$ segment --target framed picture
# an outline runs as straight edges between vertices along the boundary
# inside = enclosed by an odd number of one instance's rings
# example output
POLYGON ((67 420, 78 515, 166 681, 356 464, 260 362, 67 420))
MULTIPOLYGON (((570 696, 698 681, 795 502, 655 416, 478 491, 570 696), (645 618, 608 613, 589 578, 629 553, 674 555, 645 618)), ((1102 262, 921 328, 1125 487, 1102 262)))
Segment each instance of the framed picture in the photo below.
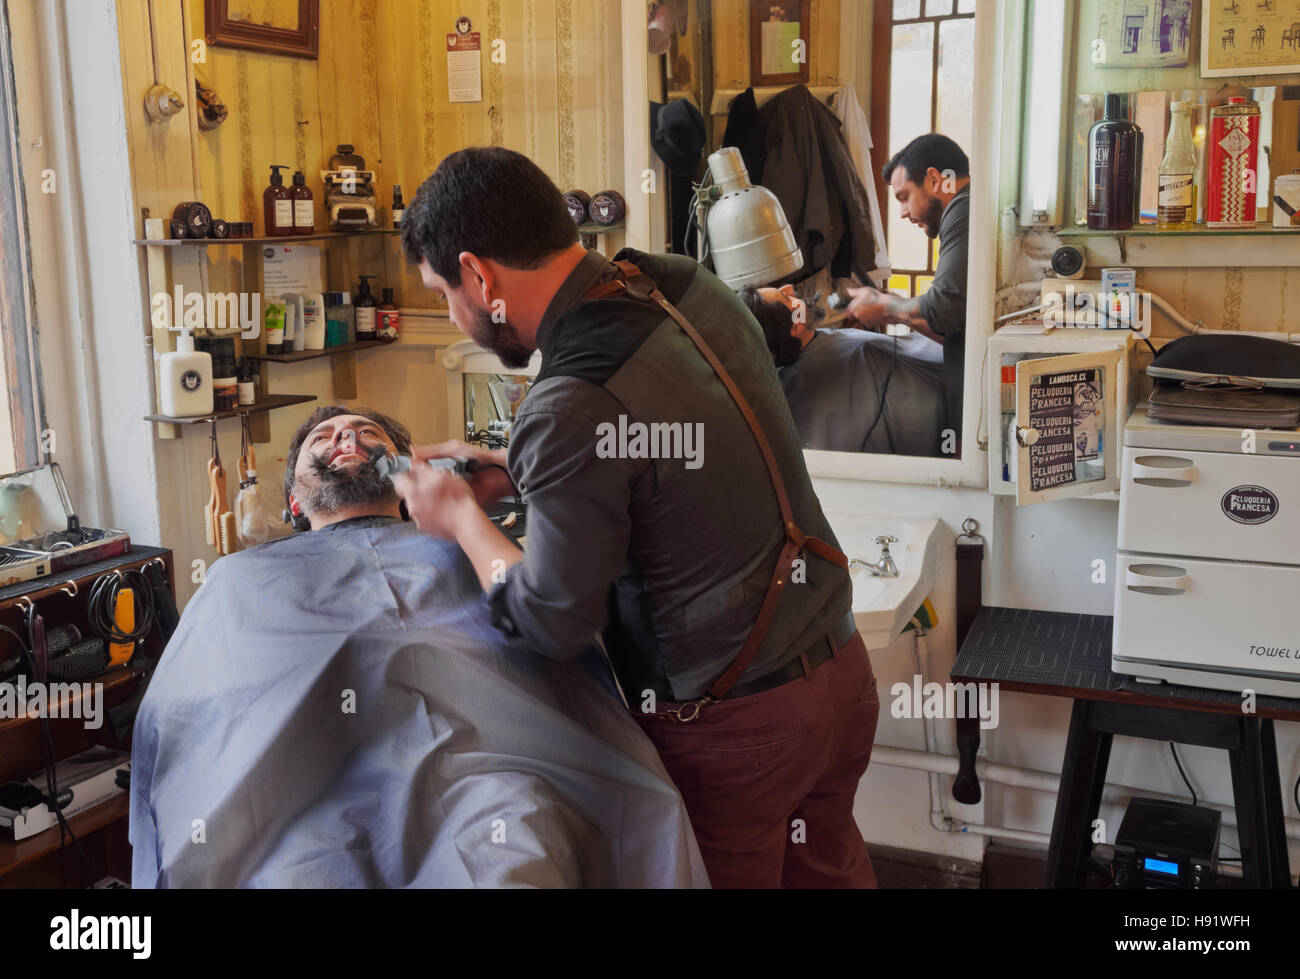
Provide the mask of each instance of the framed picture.
POLYGON ((1290 0, 1202 0, 1201 57, 1201 76, 1206 77, 1276 74, 1300 72, 1300 6, 1290 0))
POLYGON ((809 20, 810 0, 749 0, 751 84, 756 87, 799 84, 809 82, 810 41, 809 20))
POLYGON ((1092 61, 1098 68, 1178 68, 1188 66, 1192 23, 1193 0, 1098 0, 1096 33, 1091 48, 1092 61))
POLYGON ((275 4, 274 20, 269 23, 255 20, 249 0, 205 0, 205 40, 208 45, 238 48, 311 59, 318 58, 319 34, 319 0, 300 0, 275 4))

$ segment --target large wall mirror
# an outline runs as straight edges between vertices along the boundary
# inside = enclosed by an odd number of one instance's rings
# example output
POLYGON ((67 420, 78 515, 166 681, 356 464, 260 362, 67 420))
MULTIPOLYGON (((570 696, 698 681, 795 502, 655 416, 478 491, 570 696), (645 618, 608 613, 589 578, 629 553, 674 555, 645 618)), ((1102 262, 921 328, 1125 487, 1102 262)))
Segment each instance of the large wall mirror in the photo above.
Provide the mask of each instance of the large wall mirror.
MULTIPOLYGON (((980 369, 992 318, 996 234, 997 112, 997 3, 972 0, 671 0, 649 5, 644 49, 629 53, 629 61, 645 65, 644 78, 631 79, 625 65, 626 103, 645 85, 649 139, 637 140, 635 111, 629 112, 628 175, 642 164, 655 173, 658 192, 646 196, 643 213, 629 220, 629 244, 699 257, 695 187, 709 177, 705 156, 725 145, 738 147, 755 184, 771 188, 781 198, 806 264, 772 285, 791 285, 798 298, 812 302, 806 327, 784 351, 783 379, 814 476, 986 486, 984 450, 980 447, 980 369), (927 214, 909 222, 880 168, 916 136, 941 132, 959 144, 971 160, 965 342, 942 346, 919 330, 861 330, 843 315, 847 289, 863 279, 904 300, 921 296, 933 287, 941 242, 926 231, 927 214), (847 154, 833 158, 824 147, 819 160, 788 150, 788 144, 803 140, 805 119, 835 118, 847 154), (817 195, 798 189, 819 182, 832 183, 843 210, 829 217, 806 204, 817 195), (845 170, 851 171, 862 198, 847 200, 845 170), (698 158, 692 134, 704 143, 698 158)), ((791 298, 764 292, 773 308, 791 298)), ((625 46, 638 39, 625 23, 625 46)), ((635 5, 624 3, 624 16, 637 16, 635 5)))

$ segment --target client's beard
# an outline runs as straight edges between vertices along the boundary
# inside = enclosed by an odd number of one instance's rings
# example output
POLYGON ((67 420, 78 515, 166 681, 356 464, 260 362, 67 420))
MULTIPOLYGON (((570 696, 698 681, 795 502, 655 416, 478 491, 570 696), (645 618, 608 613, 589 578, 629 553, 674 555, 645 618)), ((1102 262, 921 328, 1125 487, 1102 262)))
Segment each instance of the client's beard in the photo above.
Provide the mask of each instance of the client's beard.
POLYGON ((471 338, 480 346, 495 354, 508 369, 522 369, 528 367, 533 351, 524 345, 513 326, 508 320, 501 323, 494 322, 490 313, 476 309, 470 331, 471 338))
POLYGON ((334 469, 319 458, 313 458, 308 465, 315 481, 301 481, 299 497, 303 508, 307 513, 331 514, 345 507, 368 504, 379 506, 397 502, 398 498, 392 482, 380 474, 373 460, 360 463, 349 469, 334 469))

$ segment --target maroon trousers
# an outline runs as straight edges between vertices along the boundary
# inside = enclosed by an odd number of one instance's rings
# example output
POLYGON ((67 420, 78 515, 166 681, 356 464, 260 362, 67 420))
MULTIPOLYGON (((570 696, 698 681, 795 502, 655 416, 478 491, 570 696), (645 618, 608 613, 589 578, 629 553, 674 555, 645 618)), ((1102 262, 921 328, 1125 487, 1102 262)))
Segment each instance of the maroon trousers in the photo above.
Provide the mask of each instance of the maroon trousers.
POLYGON ((852 813, 855 792, 869 762, 880 709, 876 683, 865 644, 858 633, 831 658, 810 671, 805 659, 804 676, 762 693, 705 706, 695 721, 683 724, 654 715, 636 714, 683 797, 714 888, 791 888, 876 887, 874 870, 852 813))

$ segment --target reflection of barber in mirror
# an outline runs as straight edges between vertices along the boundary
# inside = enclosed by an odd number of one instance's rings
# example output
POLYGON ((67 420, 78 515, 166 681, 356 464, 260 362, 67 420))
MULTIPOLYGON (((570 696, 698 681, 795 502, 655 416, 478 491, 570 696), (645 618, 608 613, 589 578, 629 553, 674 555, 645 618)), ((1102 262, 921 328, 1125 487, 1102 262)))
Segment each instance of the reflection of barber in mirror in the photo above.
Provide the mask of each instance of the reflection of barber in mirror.
POLYGON ((964 151, 950 138, 933 132, 914 139, 886 164, 882 172, 900 206, 900 216, 923 228, 928 236, 941 242, 933 283, 923 295, 907 299, 868 287, 852 290, 848 315, 869 329, 878 329, 890 323, 902 323, 943 344, 948 413, 947 424, 960 434, 966 312, 969 194, 969 161, 964 151))
POLYGON ((945 408, 942 349, 925 336, 891 337, 859 329, 827 328, 821 325, 825 313, 816 305, 803 302, 788 285, 779 289, 746 287, 740 294, 762 329, 804 449, 932 456, 940 455, 945 408))

